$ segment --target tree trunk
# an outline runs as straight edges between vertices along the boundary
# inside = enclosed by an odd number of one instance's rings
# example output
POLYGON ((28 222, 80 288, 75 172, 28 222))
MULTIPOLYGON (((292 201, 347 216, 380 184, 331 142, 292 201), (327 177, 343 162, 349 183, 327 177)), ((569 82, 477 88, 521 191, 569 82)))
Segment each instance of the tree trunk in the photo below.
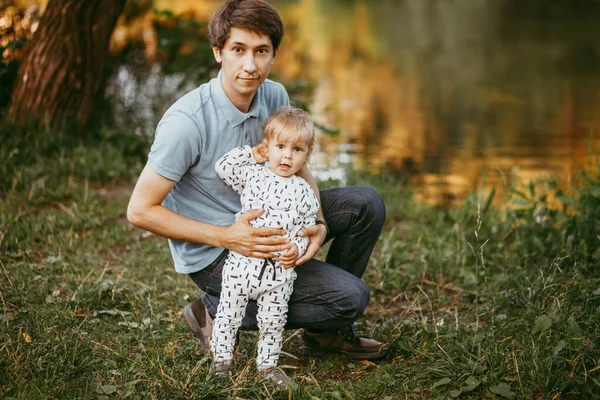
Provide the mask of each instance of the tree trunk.
POLYGON ((126 0, 49 0, 46 9, 41 18, 38 28, 25 53, 12 96, 9 116, 13 122, 23 123, 29 116, 44 124, 59 119, 65 118, 74 122, 78 128, 84 129, 94 108, 94 103, 97 97, 104 88, 106 78, 105 63, 108 59, 109 41, 116 22, 124 7, 126 0))

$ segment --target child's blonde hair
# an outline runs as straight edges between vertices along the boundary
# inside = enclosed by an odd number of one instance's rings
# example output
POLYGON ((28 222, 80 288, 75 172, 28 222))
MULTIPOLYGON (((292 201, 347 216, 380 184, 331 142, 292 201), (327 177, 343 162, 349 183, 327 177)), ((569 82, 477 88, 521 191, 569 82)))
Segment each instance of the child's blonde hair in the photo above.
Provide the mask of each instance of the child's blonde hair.
POLYGON ((302 140, 309 149, 309 156, 314 148, 315 141, 314 132, 314 125, 309 114, 305 111, 298 108, 291 107, 287 107, 278 110, 266 121, 264 129, 262 146, 266 147, 269 141, 276 139, 284 141, 291 139, 302 140))

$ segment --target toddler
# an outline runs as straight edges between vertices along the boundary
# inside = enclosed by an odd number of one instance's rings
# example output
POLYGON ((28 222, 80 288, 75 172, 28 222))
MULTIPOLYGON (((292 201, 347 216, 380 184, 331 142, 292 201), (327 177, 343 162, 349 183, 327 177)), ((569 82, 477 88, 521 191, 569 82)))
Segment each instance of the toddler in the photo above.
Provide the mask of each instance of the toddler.
POLYGON ((307 112, 294 108, 284 108, 272 115, 266 122, 261 144, 252 148, 248 146, 232 149, 216 162, 215 169, 220 178, 240 194, 242 209, 235 217, 251 209, 263 209, 264 213, 250 222, 253 227, 283 228, 290 243, 286 250, 267 259, 247 257, 230 250, 222 271, 222 287, 217 314, 215 318, 211 343, 215 370, 220 373, 230 374, 236 335, 250 299, 257 301, 258 309, 257 319, 260 332, 257 360, 257 368, 266 377, 281 385, 293 385, 293 381, 276 367, 283 341, 283 332, 287 317, 288 301, 292 293, 296 273, 293 267, 296 260, 303 255, 309 244, 308 238, 296 237, 297 232, 304 227, 314 225, 319 204, 315 193, 305 180, 295 175, 308 161, 314 146, 313 124, 307 112), (268 160, 268 166, 259 165, 268 160))

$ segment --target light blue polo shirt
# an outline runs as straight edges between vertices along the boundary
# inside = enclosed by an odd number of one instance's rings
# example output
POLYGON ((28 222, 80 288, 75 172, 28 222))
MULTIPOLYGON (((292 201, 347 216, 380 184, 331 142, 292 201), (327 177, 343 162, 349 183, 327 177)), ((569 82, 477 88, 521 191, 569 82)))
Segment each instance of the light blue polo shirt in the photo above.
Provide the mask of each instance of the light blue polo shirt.
MULTIPOLYGON (((267 79, 258 90, 247 114, 240 111, 231 103, 221 84, 221 71, 218 76, 177 100, 165 113, 157 126, 154 142, 149 153, 148 163, 158 174, 177 182, 162 204, 176 213, 192 219, 219 226, 230 226, 234 221, 235 215, 241 208, 239 195, 218 177, 214 167, 217 160, 232 148, 257 145, 262 140, 262 129, 268 117, 279 108, 290 105, 286 89, 280 84, 267 79)), ((177 272, 187 274, 201 270, 214 261, 223 250, 204 244, 186 242, 168 239, 177 272)))

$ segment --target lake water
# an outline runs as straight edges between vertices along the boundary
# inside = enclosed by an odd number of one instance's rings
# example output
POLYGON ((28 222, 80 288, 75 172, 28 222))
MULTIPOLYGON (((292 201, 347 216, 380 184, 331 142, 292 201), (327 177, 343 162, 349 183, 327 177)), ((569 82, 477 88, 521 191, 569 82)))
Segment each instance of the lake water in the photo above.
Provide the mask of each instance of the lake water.
MULTIPOLYGON (((319 154, 311 161, 320 178, 332 177, 342 179, 348 165, 375 171, 387 170, 399 175, 411 170, 411 182, 421 200, 449 204, 459 202, 471 189, 487 193, 495 186, 500 199, 514 179, 526 182, 551 176, 568 185, 581 167, 593 165, 600 140, 600 3, 592 1, 450 0, 431 1, 419 0, 272 0, 282 15, 286 28, 286 35, 272 72, 284 83, 300 79, 316 84, 309 103, 316 122, 340 129, 338 137, 319 135, 319 154)), ((207 16, 219 5, 219 1, 160 1, 156 3, 180 11, 192 7, 200 17, 207 16)))

